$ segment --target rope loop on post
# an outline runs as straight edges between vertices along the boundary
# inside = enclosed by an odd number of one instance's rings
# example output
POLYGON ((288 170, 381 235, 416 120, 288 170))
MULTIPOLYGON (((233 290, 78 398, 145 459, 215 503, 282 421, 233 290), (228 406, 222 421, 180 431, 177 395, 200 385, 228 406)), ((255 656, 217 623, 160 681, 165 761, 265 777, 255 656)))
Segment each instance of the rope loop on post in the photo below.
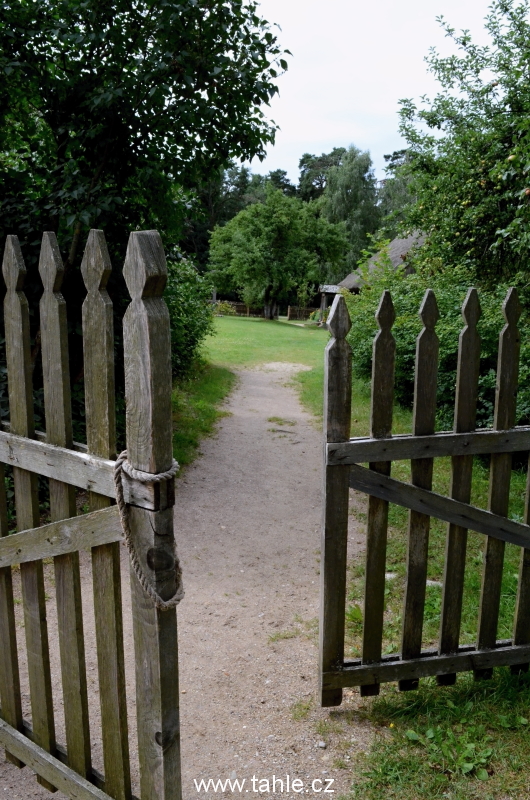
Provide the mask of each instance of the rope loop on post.
POLYGON ((129 519, 129 507, 124 498, 122 480, 122 472, 126 473, 131 479, 144 483, 159 483, 163 481, 172 479, 175 475, 179 468, 179 464, 174 459, 170 469, 164 472, 156 474, 149 473, 133 468, 127 460, 127 450, 123 450, 116 461, 114 471, 114 480, 116 491, 116 499, 125 540, 129 555, 132 568, 142 587, 147 594, 153 601, 157 609, 163 611, 175 608, 184 597, 181 565, 175 552, 175 569, 176 591, 172 598, 166 601, 161 598, 152 586, 144 572, 134 545, 129 519))

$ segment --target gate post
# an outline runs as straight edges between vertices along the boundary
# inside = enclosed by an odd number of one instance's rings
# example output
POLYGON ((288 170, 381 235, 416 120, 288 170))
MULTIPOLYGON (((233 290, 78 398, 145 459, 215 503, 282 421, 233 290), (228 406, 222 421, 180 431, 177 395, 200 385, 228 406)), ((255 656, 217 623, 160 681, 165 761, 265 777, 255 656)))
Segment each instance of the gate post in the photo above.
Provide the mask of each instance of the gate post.
MULTIPOLYGON (((172 464, 172 432, 170 335, 169 314, 162 295, 167 279, 166 261, 160 235, 155 231, 143 231, 130 234, 123 274, 132 299, 123 320, 126 406, 126 435, 129 464, 135 469, 155 474, 169 470, 172 464)), ((131 584, 135 649, 137 714, 141 800, 181 800, 180 742, 177 631, 176 610, 158 610, 140 584, 135 574, 131 570, 131 584)), ((172 481, 159 484, 160 492, 156 494, 158 510, 152 511, 130 505, 129 518, 133 541, 143 571, 162 600, 169 600, 176 592, 173 516, 174 493, 172 481)))
POLYGON ((327 324, 333 337, 325 348, 324 415, 324 487, 321 550, 321 581, 319 637, 319 659, 321 694, 321 706, 328 707, 340 705, 342 701, 342 689, 322 689, 322 673, 342 669, 344 660, 345 614, 349 486, 349 465, 327 466, 326 443, 348 441, 350 435, 351 417, 351 365, 352 357, 350 345, 345 339, 351 324, 345 300, 340 294, 334 300, 327 324))

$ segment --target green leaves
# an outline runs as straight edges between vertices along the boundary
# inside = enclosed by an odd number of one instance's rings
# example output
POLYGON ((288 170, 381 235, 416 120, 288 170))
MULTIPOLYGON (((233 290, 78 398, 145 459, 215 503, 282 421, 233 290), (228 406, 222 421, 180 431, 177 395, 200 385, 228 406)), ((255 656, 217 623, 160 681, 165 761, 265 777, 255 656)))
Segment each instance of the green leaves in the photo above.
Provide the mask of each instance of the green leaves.
POLYGON ((264 202, 255 204, 240 212, 223 227, 216 227, 211 235, 210 266, 218 290, 238 291, 248 304, 263 304, 270 307, 277 303, 287 292, 308 282, 317 283, 329 264, 338 265, 343 259, 347 246, 342 225, 334 225, 321 216, 317 203, 304 203, 297 198, 286 196, 282 190, 275 190, 270 181, 267 185, 264 202))
POLYGON ((278 67, 286 68, 285 58, 268 23, 256 14, 257 4, 243 0, 214 0, 208 3, 141 0, 133 4, 118 0, 102 4, 96 0, 31 0, 3 4, 0 11, 0 72, 6 78, 0 87, 0 161, 14 160, 25 178, 26 190, 11 193, 9 182, 1 183, 0 215, 7 230, 20 230, 21 220, 32 213, 31 227, 37 230, 53 227, 68 252, 73 223, 107 228, 117 222, 111 197, 120 196, 124 201, 119 225, 129 227, 158 227, 166 238, 182 223, 170 199, 172 183, 191 188, 217 171, 233 157, 247 159, 264 154, 264 146, 274 138, 275 129, 256 108, 268 101, 277 88, 274 82, 278 67), (34 202, 32 209, 26 201, 30 193, 34 202), (20 156, 21 149, 33 155, 20 156))
POLYGON ((453 727, 439 725, 430 727, 422 734, 410 729, 406 731, 405 735, 408 741, 426 749, 432 769, 437 769, 444 773, 467 775, 473 774, 481 780, 487 780, 489 776, 486 769, 493 754, 493 749, 490 745, 491 736, 487 735, 485 727, 481 725, 473 725, 465 726, 461 724, 453 727))
POLYGON ((525 268, 530 241, 530 193, 526 194, 528 177, 524 169, 530 144, 527 42, 530 36, 529 0, 494 0, 484 23, 492 41, 488 47, 476 46, 468 33, 458 34, 441 19, 442 27, 458 48, 458 54, 444 58, 433 50, 426 60, 443 90, 432 100, 425 98, 417 105, 410 100, 402 101, 400 131, 408 142, 410 157, 406 173, 411 183, 411 193, 418 202, 409 206, 403 226, 407 231, 418 229, 429 235, 424 247, 424 256, 434 262, 439 259, 449 269, 456 265, 468 267, 482 284, 506 278, 525 268))

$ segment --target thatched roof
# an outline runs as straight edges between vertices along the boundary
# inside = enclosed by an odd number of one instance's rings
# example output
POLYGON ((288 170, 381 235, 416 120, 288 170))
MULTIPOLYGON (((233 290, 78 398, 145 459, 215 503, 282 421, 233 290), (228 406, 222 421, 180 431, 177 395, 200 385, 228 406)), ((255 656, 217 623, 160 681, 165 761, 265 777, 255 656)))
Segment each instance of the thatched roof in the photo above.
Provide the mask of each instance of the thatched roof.
MULTIPOLYGON (((393 266, 396 268, 405 262, 407 254, 414 245, 421 245, 425 237, 419 233, 415 233, 406 238, 397 238, 391 241, 388 247, 388 255, 393 266)), ((362 279, 358 271, 356 270, 351 273, 342 281, 337 285, 350 291, 358 292, 362 285, 362 279)), ((376 269, 378 265, 379 253, 375 253, 368 262, 368 268, 370 272, 376 269)))

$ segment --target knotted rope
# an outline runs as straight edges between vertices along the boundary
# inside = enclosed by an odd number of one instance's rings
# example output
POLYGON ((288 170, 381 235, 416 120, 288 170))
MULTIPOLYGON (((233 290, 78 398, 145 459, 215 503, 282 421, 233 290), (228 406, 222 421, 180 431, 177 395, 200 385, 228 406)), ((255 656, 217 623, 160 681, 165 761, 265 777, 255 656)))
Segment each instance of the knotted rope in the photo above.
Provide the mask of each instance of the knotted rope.
POLYGON ((122 480, 122 472, 126 473, 130 478, 145 484, 156 483, 172 479, 180 467, 175 460, 169 470, 156 474, 149 473, 133 468, 127 460, 127 450, 123 450, 115 462, 114 477, 117 504, 126 545, 129 553, 132 568, 142 587, 147 594, 153 601, 157 609, 163 611, 175 608, 184 596, 184 591, 182 579, 182 571, 178 557, 175 552, 175 569, 176 591, 172 598, 166 601, 161 598, 148 580, 141 565, 134 545, 129 518, 129 507, 124 498, 122 480))

